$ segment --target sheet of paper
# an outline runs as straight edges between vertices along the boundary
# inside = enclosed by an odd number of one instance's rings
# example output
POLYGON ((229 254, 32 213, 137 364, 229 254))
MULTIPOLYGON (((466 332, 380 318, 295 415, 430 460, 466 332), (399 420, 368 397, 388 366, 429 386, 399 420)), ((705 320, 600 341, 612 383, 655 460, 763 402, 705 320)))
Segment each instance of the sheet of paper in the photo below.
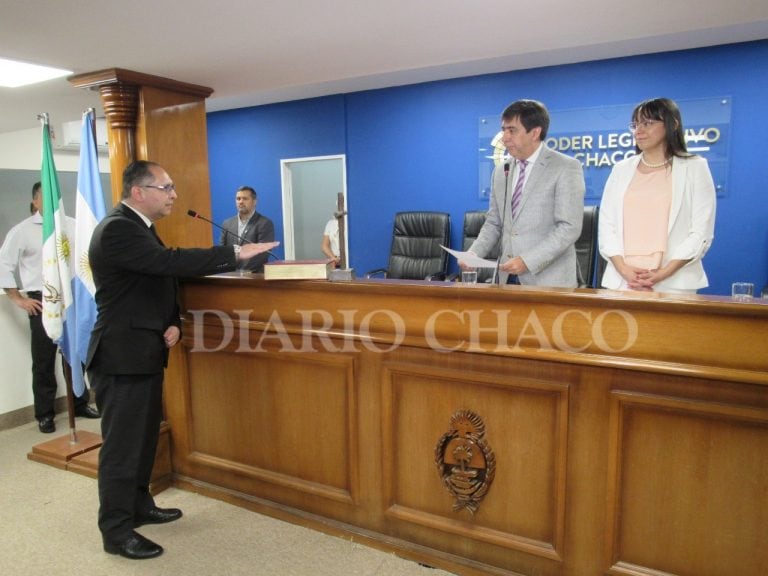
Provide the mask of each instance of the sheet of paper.
POLYGON ((470 252, 464 252, 453 250, 441 245, 442 250, 443 249, 453 256, 458 260, 462 261, 467 265, 474 268, 496 268, 496 260, 490 260, 479 257, 470 252))

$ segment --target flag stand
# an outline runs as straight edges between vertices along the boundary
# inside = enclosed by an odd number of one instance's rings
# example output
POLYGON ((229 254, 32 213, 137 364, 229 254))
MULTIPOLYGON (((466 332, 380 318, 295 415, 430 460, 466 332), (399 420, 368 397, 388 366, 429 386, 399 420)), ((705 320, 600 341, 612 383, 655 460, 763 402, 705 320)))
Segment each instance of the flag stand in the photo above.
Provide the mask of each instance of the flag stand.
POLYGON ((86 431, 77 431, 75 427, 74 400, 72 381, 71 367, 64 359, 62 354, 62 366, 65 382, 69 424, 69 434, 35 445, 27 455, 28 459, 53 466, 60 469, 68 469, 72 459, 101 446, 102 440, 100 435, 86 431))

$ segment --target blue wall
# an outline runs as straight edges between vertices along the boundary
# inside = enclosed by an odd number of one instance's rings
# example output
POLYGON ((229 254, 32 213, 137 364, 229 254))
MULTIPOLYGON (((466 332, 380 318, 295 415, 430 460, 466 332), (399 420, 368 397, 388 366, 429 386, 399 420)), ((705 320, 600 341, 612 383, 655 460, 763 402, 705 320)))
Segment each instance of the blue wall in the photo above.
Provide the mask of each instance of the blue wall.
POLYGON ((234 214, 234 189, 245 183, 259 190, 259 210, 274 219, 277 238, 282 238, 280 159, 346 153, 351 264, 359 274, 386 265, 394 212, 405 210, 440 210, 452 214, 452 245, 459 248, 463 212, 488 207, 478 194, 478 119, 483 116, 500 113, 507 104, 519 98, 538 98, 552 111, 586 107, 632 104, 651 97, 664 96, 679 100, 726 96, 733 98, 730 167, 726 196, 718 199, 715 241, 704 262, 712 285, 702 293, 729 294, 731 281, 753 281, 758 289, 768 282, 768 163, 764 150, 768 124, 765 101, 768 96, 768 40, 727 46, 535 69, 347 94, 208 114, 208 129, 213 218, 219 221, 234 214))

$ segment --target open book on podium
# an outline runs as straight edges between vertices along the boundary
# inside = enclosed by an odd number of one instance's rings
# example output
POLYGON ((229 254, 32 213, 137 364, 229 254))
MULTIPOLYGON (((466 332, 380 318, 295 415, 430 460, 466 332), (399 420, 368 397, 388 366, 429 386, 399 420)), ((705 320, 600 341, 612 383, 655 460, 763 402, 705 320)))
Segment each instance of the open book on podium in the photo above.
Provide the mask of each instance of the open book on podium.
POLYGON ((318 259, 316 260, 280 260, 269 262, 264 264, 264 276, 265 280, 308 279, 328 279, 329 273, 334 268, 333 259, 318 259))

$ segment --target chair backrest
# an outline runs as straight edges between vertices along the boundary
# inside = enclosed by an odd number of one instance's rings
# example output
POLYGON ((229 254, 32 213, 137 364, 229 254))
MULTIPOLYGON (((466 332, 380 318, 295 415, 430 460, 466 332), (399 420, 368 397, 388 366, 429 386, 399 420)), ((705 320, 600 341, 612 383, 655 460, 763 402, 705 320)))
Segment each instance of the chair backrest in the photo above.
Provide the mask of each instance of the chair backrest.
POLYGON ((604 273, 607 266, 607 262, 598 251, 597 256, 596 254, 597 261, 594 288, 601 288, 603 284, 601 284, 604 273))
POLYGON ((597 261, 596 247, 597 243, 598 215, 599 210, 597 206, 585 206, 583 214, 583 222, 581 234, 575 244, 577 259, 577 270, 578 286, 593 288, 599 284, 599 279, 596 283, 595 276, 597 261))
MULTIPOLYGON (((487 213, 486 211, 467 211, 464 215, 462 241, 462 251, 467 251, 476 239, 485 221, 487 213)), ((487 268, 478 269, 478 282, 483 283, 489 281, 495 273, 495 269, 487 268)), ((492 260, 498 259, 499 249, 499 243, 489 254, 483 257, 492 260)))
POLYGON ((399 212, 395 216, 387 277, 403 279, 424 279, 428 276, 447 273, 448 261, 448 253, 442 249, 441 245, 448 247, 450 240, 450 214, 441 212, 416 211, 418 212, 399 212))

